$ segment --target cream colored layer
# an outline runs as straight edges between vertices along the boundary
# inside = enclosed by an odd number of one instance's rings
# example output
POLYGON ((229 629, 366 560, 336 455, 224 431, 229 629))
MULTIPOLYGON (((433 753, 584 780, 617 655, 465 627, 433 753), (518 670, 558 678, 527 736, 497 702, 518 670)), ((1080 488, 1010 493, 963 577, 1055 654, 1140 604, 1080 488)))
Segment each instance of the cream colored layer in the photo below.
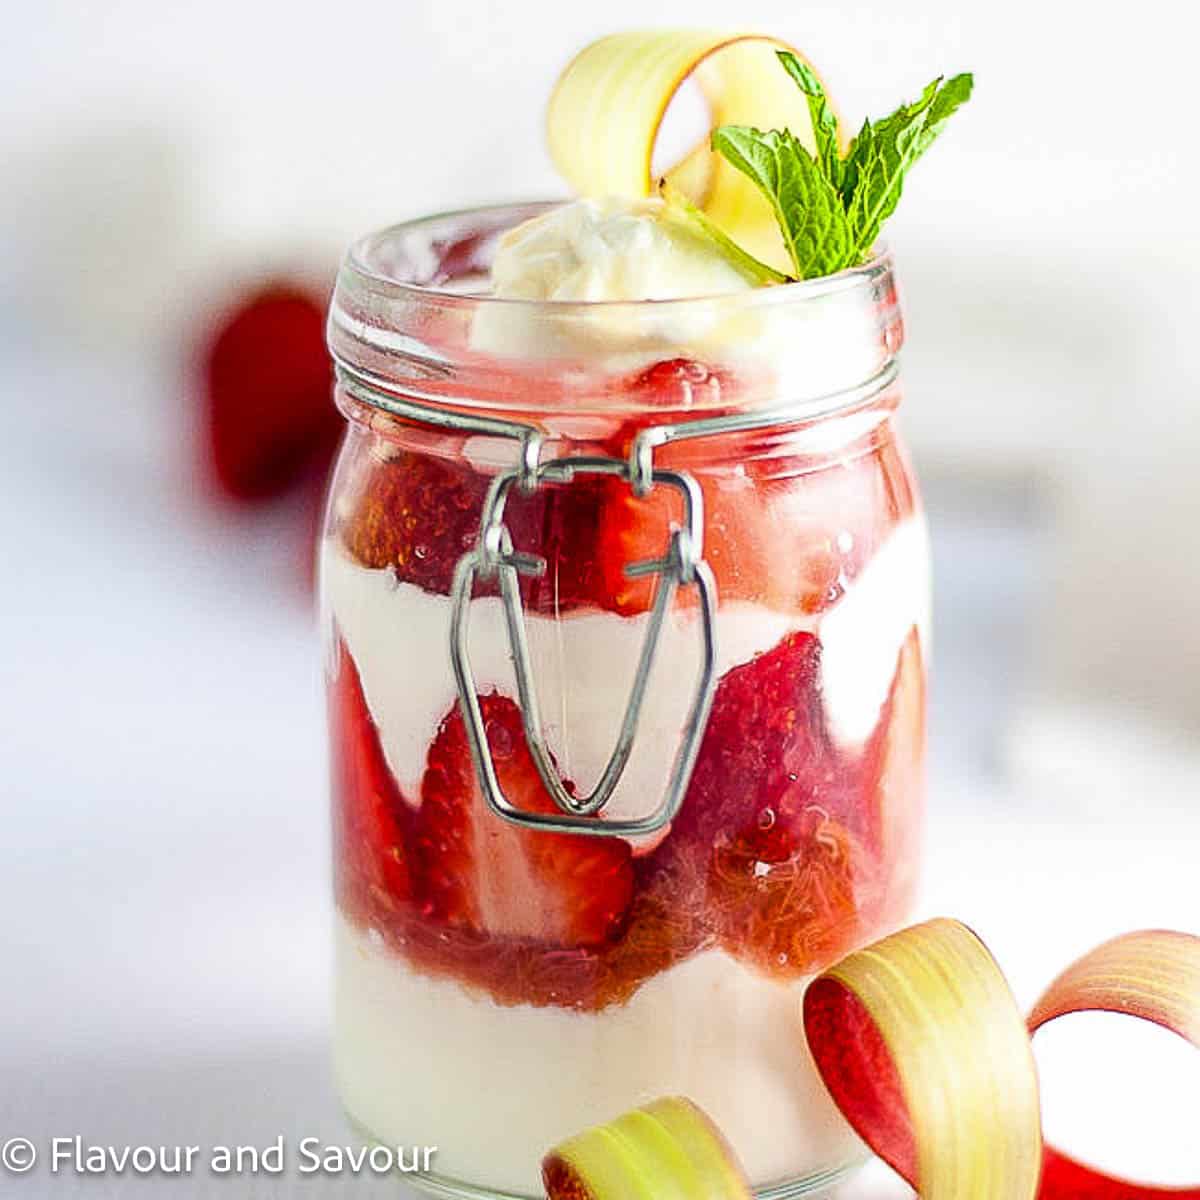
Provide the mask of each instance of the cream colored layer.
POLYGON ((865 1149, 833 1108, 805 1048, 800 1018, 803 982, 784 984, 758 976, 721 951, 706 952, 648 981, 625 1005, 593 1013, 523 1006, 503 1007, 450 981, 416 975, 400 959, 339 916, 337 934, 335 1065, 341 1096, 351 1116, 385 1144, 437 1144, 436 1172, 477 1185, 541 1196, 538 1166, 544 1151, 570 1134, 658 1096, 684 1094, 702 1106, 724 1130, 756 1185, 808 1175, 862 1158, 865 1149))

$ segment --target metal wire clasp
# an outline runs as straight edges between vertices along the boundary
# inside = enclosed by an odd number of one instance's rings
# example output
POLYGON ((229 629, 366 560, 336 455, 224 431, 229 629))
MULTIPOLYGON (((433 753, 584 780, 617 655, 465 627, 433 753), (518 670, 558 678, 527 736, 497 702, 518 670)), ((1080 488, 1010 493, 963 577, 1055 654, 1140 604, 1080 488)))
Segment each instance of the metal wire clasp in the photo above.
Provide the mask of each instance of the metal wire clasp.
POLYGON ((715 581, 703 555, 703 495, 693 476, 683 472, 653 468, 644 452, 628 461, 604 457, 566 457, 536 464, 536 450, 518 466, 495 477, 486 497, 477 545, 460 559, 453 579, 450 648, 460 704, 477 775, 488 806, 502 818, 526 828, 631 837, 647 834, 668 824, 676 816, 686 791, 711 706, 714 685, 715 581), (543 483, 567 485, 584 475, 608 475, 626 480, 639 496, 659 485, 675 489, 684 500, 684 525, 672 529, 664 557, 626 565, 628 577, 660 576, 632 687, 614 749, 596 786, 581 797, 564 788, 545 740, 529 651, 519 575, 543 575, 547 563, 539 556, 515 550, 503 517, 508 496, 515 484, 530 492, 543 483), (594 820, 615 791, 631 754, 646 691, 665 622, 678 587, 696 587, 700 603, 701 666, 667 789, 656 810, 641 819, 594 820), (469 612, 474 580, 498 578, 527 744, 543 782, 561 814, 532 813, 513 806, 502 791, 492 758, 469 656, 469 612))

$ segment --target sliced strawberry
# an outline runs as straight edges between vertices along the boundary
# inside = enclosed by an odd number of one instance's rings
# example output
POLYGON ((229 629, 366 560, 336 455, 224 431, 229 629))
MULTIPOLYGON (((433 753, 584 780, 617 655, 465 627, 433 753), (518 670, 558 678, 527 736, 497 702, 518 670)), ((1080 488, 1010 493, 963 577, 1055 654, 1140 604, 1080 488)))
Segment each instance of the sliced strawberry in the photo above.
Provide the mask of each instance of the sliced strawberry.
MULTIPOLYGON (((877 733, 863 753, 848 760, 827 736, 819 691, 820 647, 813 635, 796 632, 770 651, 728 673, 721 681, 688 796, 666 839, 650 853, 633 859, 625 842, 521 831, 491 816, 479 794, 461 720, 455 712, 444 721, 430 754, 422 807, 410 838, 416 884, 427 900, 378 923, 395 948, 418 968, 481 988, 502 1004, 548 1005, 593 1012, 625 1001, 647 980, 716 942, 766 973, 792 978, 819 969, 899 918, 910 897, 920 790, 923 678, 915 636, 906 645, 877 733)), ((482 700, 489 739, 506 795, 530 811, 553 812, 528 754, 515 703, 494 694, 482 700)))
MULTIPOLYGON (((721 600, 745 600, 785 611, 814 612, 825 608, 840 595, 842 574, 848 557, 836 539, 837 526, 814 519, 797 490, 784 483, 763 483, 734 466, 693 472, 701 487, 704 503, 704 557, 714 572, 721 600)), ((624 570, 631 563, 663 556, 671 528, 683 522, 682 498, 661 484, 645 499, 636 498, 626 485, 612 485, 600 525, 600 568, 609 605, 626 616, 642 612, 652 605, 656 583, 650 578, 629 579, 624 570)), ((681 592, 682 603, 695 603, 693 592, 681 592)))
MULTIPOLYGON (((508 498, 505 517, 515 548, 545 557, 548 571, 540 578, 522 577, 522 591, 526 604, 540 612, 560 612, 582 607, 637 611, 641 602, 631 603, 625 594, 631 590, 639 597, 648 592, 647 584, 630 585, 617 558, 623 546, 607 549, 608 543, 629 541, 629 549, 639 552, 644 545, 650 558, 662 552, 667 520, 654 509, 668 498, 656 493, 650 505, 634 500, 627 484, 610 478, 581 476, 570 485, 543 484, 531 497, 514 490, 508 498)), ((350 553, 366 566, 393 568, 400 579, 438 593, 448 593, 458 559, 475 544, 490 477, 450 453, 406 449, 368 469, 341 534, 350 553)), ((692 404, 711 404, 721 393, 723 378, 699 363, 678 359, 656 364, 623 383, 621 392, 635 403, 685 409, 692 404)), ((628 452, 620 434, 607 449, 615 455, 628 452)))
POLYGON ((690 786, 669 838, 711 846, 719 835, 729 835, 745 826, 772 828, 786 808, 830 801, 832 790, 842 787, 836 753, 827 732, 820 692, 820 645, 815 635, 800 630, 785 637, 774 648, 729 671, 719 683, 690 786))
MULTIPOLYGON (((620 932, 634 885, 629 844, 619 839, 523 830, 489 811, 478 787, 462 719, 456 708, 443 722, 429 753, 416 832, 416 845, 428 915, 453 926, 500 938, 529 939, 561 949, 605 943, 620 932)), ((519 710, 510 699, 493 693, 481 699, 489 743, 503 792, 515 806, 530 812, 549 813, 558 811, 546 792, 525 742, 519 710)))
POLYGON ((213 474, 224 491, 240 501, 273 498, 317 467, 322 480, 340 437, 342 422, 331 397, 332 372, 324 337, 324 307, 320 298, 289 282, 263 286, 241 300, 216 328, 202 350, 206 413, 207 449, 213 474))
POLYGON ((826 731, 819 689, 820 646, 813 634, 798 632, 786 637, 772 650, 729 672, 719 685, 693 777, 682 808, 665 842, 649 857, 679 905, 700 911, 711 929, 732 952, 766 970, 793 976, 810 970, 852 945, 857 926, 856 876, 863 856, 846 824, 855 807, 843 762, 826 731))
MULTIPOLYGON (((366 567, 393 569, 399 579, 438 594, 449 594, 458 559, 476 544, 484 502, 492 478, 449 455, 406 450, 370 467, 340 533, 349 553, 366 567)), ((534 611, 552 613, 603 605, 597 590, 596 530, 606 479, 582 479, 569 486, 543 485, 531 496, 510 492, 504 518, 516 549, 544 557, 548 566, 544 576, 521 576, 521 592, 526 605, 534 611)), ((493 594, 495 583, 480 586, 477 594, 493 594)))
MULTIPOLYGON (((704 502, 704 555, 715 574, 721 599, 759 603, 781 611, 815 613, 832 605, 894 523, 912 507, 912 496, 891 494, 898 466, 883 457, 887 447, 835 464, 780 449, 781 435, 757 433, 664 447, 656 457, 660 464, 690 471, 700 485, 704 502)), ((661 557, 683 515, 682 498, 665 483, 640 499, 622 479, 581 476, 570 485, 543 484, 532 496, 512 491, 504 516, 516 548, 545 557, 549 569, 541 578, 522 577, 524 602, 538 612, 563 612, 586 606, 635 616, 651 607, 657 582, 652 578, 629 579, 625 570, 632 563, 661 557)), ((449 453, 406 450, 369 469, 342 533, 350 552, 367 566, 394 568, 400 578, 434 592, 448 593, 456 562, 474 544, 490 477, 449 453)), ((687 419, 690 405, 703 406, 707 415, 721 412, 715 403, 731 386, 729 378, 690 360, 666 360, 628 380, 624 393, 645 406, 662 406, 661 420, 687 419)), ((605 453, 624 458, 638 429, 653 419, 643 414, 622 426, 605 444, 605 453)), ((696 603, 695 592, 684 588, 680 603, 696 603)))
MULTIPOLYGON (((862 533, 876 519, 867 513, 873 496, 866 490, 855 505, 847 505, 843 493, 848 482, 865 489, 870 485, 870 465, 833 465, 809 476, 767 478, 730 460, 710 463, 687 467, 702 490, 704 509, 704 557, 714 572, 721 600, 742 600, 784 611, 809 613, 820 612, 834 603, 874 545, 862 533)), ((622 614, 636 614, 651 607, 656 581, 647 578, 629 579, 624 572, 629 563, 663 556, 671 528, 683 524, 682 498, 666 485, 659 485, 646 498, 637 498, 625 484, 613 484, 599 524, 599 564, 609 605, 622 614)), ((683 603, 695 603, 693 594, 684 590, 683 603)), ((669 455, 662 456, 665 464, 676 465, 669 455)))
MULTIPOLYGON (((700 485, 704 503, 704 554, 715 575, 720 597, 763 604, 780 611, 816 613, 832 605, 898 519, 912 511, 914 500, 904 467, 891 439, 870 432, 840 449, 845 458, 831 460, 832 450, 813 445, 809 434, 792 426, 669 443, 655 453, 656 465, 688 471, 700 485)), ((627 615, 646 611, 654 600, 655 580, 626 578, 625 567, 631 562, 661 557, 672 526, 682 522, 682 499, 665 484, 637 499, 627 486, 612 483, 599 526, 599 564, 607 606, 627 615)), ((610 453, 626 456, 638 431, 646 425, 728 414, 737 402, 737 381, 729 374, 689 360, 672 359, 656 364, 628 380, 624 390, 632 398, 665 411, 629 419, 611 441, 610 453)), ((683 592, 682 603, 695 603, 694 593, 683 592)))
POLYGON ((462 462, 436 454, 404 451, 391 458, 366 466, 358 495, 351 498, 352 510, 340 529, 343 542, 351 556, 368 568, 393 568, 399 579, 437 593, 448 594, 457 560, 475 544, 488 480, 462 462))
MULTIPOLYGON (((844 462, 830 462, 828 453, 799 453, 793 432, 775 430, 670 444, 656 454, 658 465, 690 471, 700 485, 704 502, 704 555, 715 574, 721 599, 754 602, 785 612, 816 613, 832 605, 896 522, 911 511, 914 501, 892 443, 857 448, 844 462)), ((524 603, 538 612, 565 612, 587 606, 635 616, 651 607, 657 584, 653 578, 628 578, 629 564, 661 557, 683 515, 682 498, 665 483, 639 498, 622 479, 581 476, 571 485, 542 484, 531 496, 512 491, 504 516, 516 548, 546 558, 548 570, 541 578, 522 577, 524 603)), ((400 579, 441 594, 449 591, 456 562, 474 545, 490 478, 444 448, 431 452, 408 448, 369 468, 341 531, 351 553, 367 566, 393 568, 400 579)), ((734 393, 732 377, 690 360, 672 359, 655 364, 622 383, 620 394, 650 410, 623 424, 601 447, 607 455, 626 457, 637 431, 648 423, 688 419, 696 409, 719 416, 721 396, 734 393)), ((679 602, 695 604, 695 591, 684 588, 679 602)))
POLYGON ((380 922, 414 896, 409 846, 411 814, 385 760, 377 730, 368 709, 357 667, 341 639, 336 645, 336 673, 328 690, 333 802, 333 828, 336 895, 344 909, 359 920, 380 922))

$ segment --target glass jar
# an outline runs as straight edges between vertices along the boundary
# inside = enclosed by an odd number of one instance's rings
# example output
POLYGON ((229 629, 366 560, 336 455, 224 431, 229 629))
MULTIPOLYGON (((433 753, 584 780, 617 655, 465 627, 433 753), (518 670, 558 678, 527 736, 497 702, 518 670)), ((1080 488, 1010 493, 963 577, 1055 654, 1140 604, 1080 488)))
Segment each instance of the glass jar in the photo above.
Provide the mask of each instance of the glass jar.
POLYGON ((437 1145, 428 1188, 456 1196, 538 1196, 540 1156, 558 1140, 662 1094, 688 1095, 721 1125, 762 1195, 797 1195, 863 1160, 865 1151, 830 1103, 804 1048, 798 1001, 811 976, 850 950, 904 922, 916 883, 922 805, 928 594, 927 540, 917 492, 894 422, 901 323, 889 255, 833 278, 683 302, 551 303, 487 298, 486 270, 497 234, 544 209, 534 204, 454 214, 398 226, 354 245, 339 274, 329 327, 340 405, 350 424, 329 497, 321 566, 332 754, 337 937, 335 1061, 342 1101, 361 1130, 387 1145, 437 1145))

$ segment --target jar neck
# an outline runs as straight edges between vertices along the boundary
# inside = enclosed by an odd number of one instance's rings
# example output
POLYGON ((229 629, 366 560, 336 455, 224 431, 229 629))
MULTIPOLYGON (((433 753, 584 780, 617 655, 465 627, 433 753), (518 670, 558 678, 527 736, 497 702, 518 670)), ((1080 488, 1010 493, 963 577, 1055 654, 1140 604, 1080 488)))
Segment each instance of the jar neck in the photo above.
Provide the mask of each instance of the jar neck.
POLYGON ((364 385, 360 380, 340 371, 336 393, 339 406, 358 434, 373 446, 372 454, 386 459, 406 452, 466 463, 484 475, 517 471, 518 481, 532 488, 547 468, 571 458, 605 459, 609 473, 619 473, 640 490, 646 490, 655 468, 714 471, 740 477, 753 463, 756 475, 767 480, 777 470, 788 477, 851 461, 895 440, 890 416, 899 404, 900 392, 893 363, 881 379, 859 389, 856 397, 838 396, 825 411, 810 404, 671 419, 656 411, 619 419, 611 412, 536 422, 510 413, 501 415, 428 403, 364 385))
POLYGON ((568 438, 583 424, 597 420, 678 423, 743 415, 786 413, 789 419, 814 421, 859 408, 889 388, 904 333, 890 257, 885 250, 865 266, 836 276, 707 298, 665 301, 566 303, 497 299, 484 294, 492 251, 501 233, 549 206, 526 205, 484 209, 415 221, 365 238, 349 250, 339 275, 329 321, 329 342, 345 391, 359 404, 406 419, 441 412, 529 426, 568 438))

